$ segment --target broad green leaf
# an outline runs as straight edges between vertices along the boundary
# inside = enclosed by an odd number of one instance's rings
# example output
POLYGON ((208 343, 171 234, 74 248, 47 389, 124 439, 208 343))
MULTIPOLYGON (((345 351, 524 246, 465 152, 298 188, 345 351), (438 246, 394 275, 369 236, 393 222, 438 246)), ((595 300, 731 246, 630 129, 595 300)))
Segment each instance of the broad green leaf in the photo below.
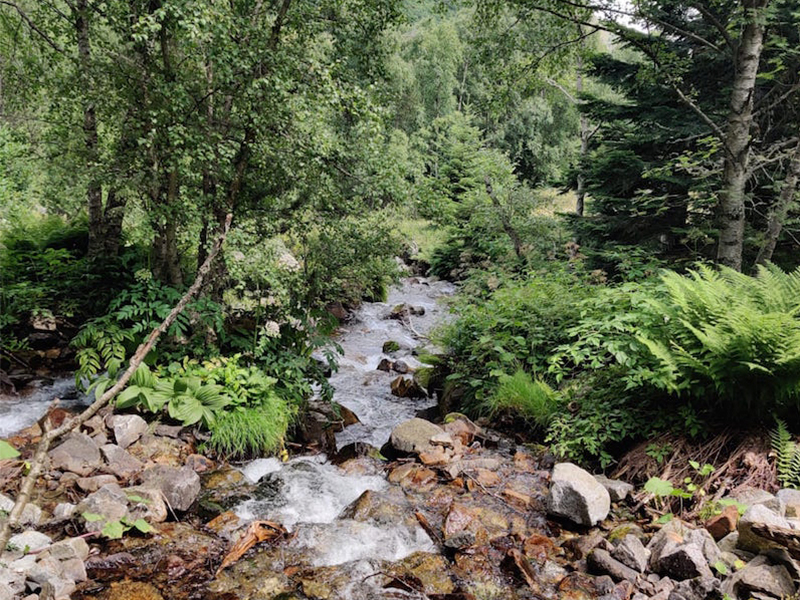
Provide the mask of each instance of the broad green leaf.
POLYGON ((6 441, 4 440, 0 440, 0 460, 11 459, 19 457, 20 455, 16 448, 6 441))
POLYGON ((673 492, 674 488, 672 484, 669 481, 663 480, 657 477, 653 477, 648 480, 644 486, 644 490, 657 496, 665 496, 669 495, 673 492))
POLYGON ((125 529, 123 524, 118 520, 114 520, 106 523, 101 532, 105 536, 110 539, 119 539, 123 537, 125 529))

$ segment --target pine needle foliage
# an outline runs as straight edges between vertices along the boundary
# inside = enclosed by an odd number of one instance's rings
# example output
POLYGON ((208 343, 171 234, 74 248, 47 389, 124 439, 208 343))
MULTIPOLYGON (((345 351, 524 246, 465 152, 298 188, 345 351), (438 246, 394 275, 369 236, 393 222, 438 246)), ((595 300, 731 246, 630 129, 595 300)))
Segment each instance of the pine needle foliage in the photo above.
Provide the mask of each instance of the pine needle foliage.
POLYGON ((685 275, 666 271, 661 277, 669 295, 665 301, 652 300, 653 307, 664 316, 666 335, 649 336, 645 332, 639 338, 657 360, 658 368, 654 383, 676 394, 690 397, 724 418, 751 422, 754 416, 771 414, 776 411, 779 415, 797 414, 797 402, 800 397, 800 268, 788 274, 773 265, 759 268, 755 278, 724 267, 717 270, 703 265, 685 275))
POLYGON ((777 476, 780 483, 784 488, 792 488, 796 489, 800 488, 800 449, 794 441, 792 436, 785 422, 781 419, 777 419, 775 428, 770 433, 770 437, 772 449, 776 457, 776 464, 777 476))

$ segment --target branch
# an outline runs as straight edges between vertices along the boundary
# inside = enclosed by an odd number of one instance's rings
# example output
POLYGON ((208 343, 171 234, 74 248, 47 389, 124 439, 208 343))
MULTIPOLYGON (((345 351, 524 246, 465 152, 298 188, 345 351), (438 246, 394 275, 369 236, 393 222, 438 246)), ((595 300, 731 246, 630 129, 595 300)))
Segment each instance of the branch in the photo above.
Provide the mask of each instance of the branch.
POLYGON ((178 303, 161 323, 137 349, 130 361, 129 366, 117 382, 97 399, 79 415, 66 421, 59 427, 50 430, 50 419, 43 419, 43 434, 30 465, 30 469, 22 484, 14 506, 0 531, 0 549, 4 549, 8 542, 12 529, 18 527, 23 510, 28 503, 33 489, 46 461, 49 448, 54 441, 79 427, 110 402, 118 393, 122 391, 161 335, 166 331, 200 289, 202 284, 223 244, 230 227, 232 215, 228 214, 222 231, 205 261, 198 271, 195 281, 178 303))
POLYGON ((548 77, 544 79, 548 84, 556 88, 562 92, 571 102, 577 105, 581 103, 579 99, 574 96, 560 84, 556 81, 548 77))
POLYGON ((726 153, 731 154, 726 142, 726 136, 722 129, 707 115, 702 110, 692 99, 685 95, 683 91, 678 86, 673 84, 672 87, 684 103, 688 106, 699 116, 701 120, 709 126, 721 142, 726 153))
POLYGON ((35 24, 32 20, 22 9, 19 5, 9 0, 0 0, 0 5, 5 5, 13 8, 26 23, 31 30, 35 32, 53 49, 62 54, 66 54, 65 50, 61 47, 49 36, 35 24))

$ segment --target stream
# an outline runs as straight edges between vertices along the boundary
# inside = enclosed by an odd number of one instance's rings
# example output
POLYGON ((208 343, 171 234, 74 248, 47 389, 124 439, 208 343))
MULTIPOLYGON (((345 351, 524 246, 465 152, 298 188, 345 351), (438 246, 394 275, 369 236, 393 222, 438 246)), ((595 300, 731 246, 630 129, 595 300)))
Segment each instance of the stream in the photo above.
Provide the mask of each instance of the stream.
MULTIPOLYGON (((417 551, 433 551, 434 547, 428 536, 416 523, 406 526, 376 524, 339 518, 340 512, 367 490, 380 491, 390 487, 383 473, 349 473, 333 465, 321 456, 296 458, 284 464, 274 458, 254 460, 241 469, 247 478, 259 486, 256 495, 235 507, 236 515, 245 520, 264 519, 278 521, 295 534, 288 546, 301 551, 312 566, 330 566, 350 563, 353 574, 374 572, 373 564, 380 560, 399 560, 417 551)), ((385 341, 397 341, 401 348, 393 357, 402 359, 412 367, 420 364, 412 355, 412 349, 427 342, 415 336, 415 332, 423 336, 446 318, 446 308, 437 301, 455 290, 451 283, 410 277, 391 290, 387 302, 363 304, 350 323, 342 327, 337 340, 344 352, 339 361, 339 370, 329 379, 335 390, 334 400, 355 412, 361 422, 346 428, 336 436, 339 447, 355 442, 363 442, 379 448, 388 441, 392 429, 401 422, 414 417, 417 412, 433 405, 431 400, 401 399, 390 394, 390 383, 398 374, 377 370, 378 363, 389 356, 381 351, 385 341), (387 318, 393 306, 402 303, 424 309, 424 315, 410 316, 413 331, 401 321, 387 318)), ((369 597, 375 591, 352 589, 352 598, 369 597)), ((353 576, 353 585, 358 588, 362 577, 353 576)))

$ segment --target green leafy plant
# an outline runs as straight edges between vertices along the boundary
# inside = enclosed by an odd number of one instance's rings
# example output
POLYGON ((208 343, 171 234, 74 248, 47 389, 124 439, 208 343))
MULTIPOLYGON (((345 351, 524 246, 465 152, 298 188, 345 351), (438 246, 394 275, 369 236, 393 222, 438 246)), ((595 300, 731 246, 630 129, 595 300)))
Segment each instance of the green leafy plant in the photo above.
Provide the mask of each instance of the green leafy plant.
POLYGON ((128 531, 135 530, 141 533, 146 534, 151 533, 154 529, 147 521, 141 518, 135 519, 131 519, 127 516, 120 519, 108 520, 102 515, 89 512, 84 512, 81 516, 88 522, 94 522, 105 521, 100 533, 108 539, 121 539, 128 531))
POLYGON ((776 419, 776 427, 770 431, 770 437, 772 449, 776 457, 776 467, 778 480, 783 487, 800 489, 800 448, 794 440, 785 422, 780 419, 776 419))
POLYGON ((0 460, 12 459, 16 458, 20 456, 20 454, 15 447, 10 444, 6 441, 0 439, 0 460))
POLYGON ((546 383, 540 380, 534 380, 530 374, 520 369, 512 375, 500 375, 497 389, 487 400, 485 404, 490 416, 494 416, 503 411, 509 411, 522 417, 532 425, 545 431, 561 405, 557 393, 546 383))

